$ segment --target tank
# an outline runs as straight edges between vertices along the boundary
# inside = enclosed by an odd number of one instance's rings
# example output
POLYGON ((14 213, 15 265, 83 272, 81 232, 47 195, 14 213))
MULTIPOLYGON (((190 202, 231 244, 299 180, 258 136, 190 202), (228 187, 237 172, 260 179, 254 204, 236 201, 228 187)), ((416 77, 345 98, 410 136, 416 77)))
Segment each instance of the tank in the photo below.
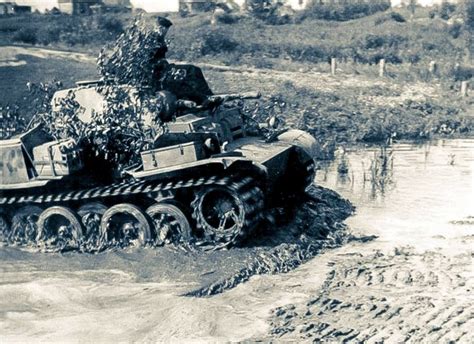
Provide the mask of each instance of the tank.
MULTIPOLYGON (((86 159, 83 150, 72 138, 56 139, 47 135, 41 127, 36 127, 12 139, 0 141, 0 207, 0 230, 5 240, 18 243, 32 242, 62 248, 98 249, 108 245, 146 245, 157 246, 167 244, 200 246, 207 249, 216 249, 240 244, 264 221, 272 221, 277 209, 288 207, 313 182, 315 170, 313 157, 316 141, 310 134, 299 130, 279 130, 272 128, 272 123, 248 123, 235 99, 258 97, 258 94, 224 94, 210 97, 203 105, 184 100, 169 99, 165 113, 167 131, 154 141, 152 148, 139 152, 141 163, 112 178, 105 178, 107 166, 86 159)), ((102 99, 97 90, 99 82, 82 82, 74 90, 76 98, 84 108, 80 120, 88 121, 92 113, 100 113, 102 99)), ((63 90, 54 95, 56 100, 72 90, 63 90)))

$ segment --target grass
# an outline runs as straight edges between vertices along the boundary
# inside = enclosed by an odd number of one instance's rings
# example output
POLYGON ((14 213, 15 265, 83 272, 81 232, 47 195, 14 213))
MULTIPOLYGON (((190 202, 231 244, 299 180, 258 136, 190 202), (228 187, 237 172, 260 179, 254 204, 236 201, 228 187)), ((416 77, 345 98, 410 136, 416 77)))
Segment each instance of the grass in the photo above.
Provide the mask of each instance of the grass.
POLYGON ((64 59, 40 58, 27 55, 19 55, 18 59, 28 62, 24 65, 5 68, 0 68, 0 92, 1 96, 0 100, 0 104, 19 105, 22 112, 29 113, 33 111, 33 106, 30 101, 29 92, 27 86, 27 82, 38 83, 49 83, 55 80, 63 82, 64 87, 71 87, 75 85, 75 81, 93 78, 96 74, 96 66, 89 64, 82 64, 64 59))
MULTIPOLYGON (((462 64, 467 47, 467 32, 458 24, 455 29, 444 20, 437 18, 430 19, 426 10, 418 9, 418 16, 410 21, 407 13, 390 11, 378 13, 360 19, 338 22, 309 18, 303 19, 283 25, 270 25, 261 20, 250 17, 244 17, 228 22, 218 21, 216 25, 211 25, 211 14, 203 13, 184 18, 174 14, 169 16, 174 24, 169 33, 171 58, 190 61, 211 61, 234 65, 244 64, 261 65, 262 61, 281 60, 293 63, 298 62, 315 64, 328 62, 331 57, 336 57, 342 62, 354 62, 362 64, 374 64, 384 57, 389 63, 396 64, 404 63, 425 64, 432 60, 457 62, 462 64)), ((128 13, 90 16, 46 15, 31 14, 22 18, 14 17, 0 18, 0 43, 20 42, 34 44, 67 46, 82 50, 87 49, 97 52, 103 44, 117 36, 132 18, 128 13)), ((155 20, 153 16, 149 16, 150 20, 155 20)))

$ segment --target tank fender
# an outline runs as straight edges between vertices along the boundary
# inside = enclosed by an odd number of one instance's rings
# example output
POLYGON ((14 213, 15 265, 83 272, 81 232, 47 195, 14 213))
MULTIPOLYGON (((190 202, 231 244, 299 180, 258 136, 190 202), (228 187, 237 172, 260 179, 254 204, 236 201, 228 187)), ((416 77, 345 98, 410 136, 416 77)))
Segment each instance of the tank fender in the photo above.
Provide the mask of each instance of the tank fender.
POLYGON ((218 157, 201 160, 183 165, 177 165, 159 169, 155 169, 143 171, 141 167, 125 171, 125 173, 137 179, 147 178, 148 179, 165 178, 178 175, 197 175, 204 171, 214 171, 214 173, 220 173, 224 171, 236 172, 243 171, 250 171, 254 174, 261 176, 267 175, 267 168, 262 164, 240 157, 218 157))
POLYGON ((283 133, 278 136, 278 141, 285 142, 300 148, 310 156, 308 157, 314 158, 317 154, 318 150, 317 143, 316 139, 310 134, 302 130, 295 129, 291 129, 283 133))
POLYGON ((266 166, 258 162, 250 160, 239 158, 224 158, 220 160, 225 170, 236 171, 236 172, 249 171, 253 174, 260 176, 265 176, 268 174, 268 170, 266 166))

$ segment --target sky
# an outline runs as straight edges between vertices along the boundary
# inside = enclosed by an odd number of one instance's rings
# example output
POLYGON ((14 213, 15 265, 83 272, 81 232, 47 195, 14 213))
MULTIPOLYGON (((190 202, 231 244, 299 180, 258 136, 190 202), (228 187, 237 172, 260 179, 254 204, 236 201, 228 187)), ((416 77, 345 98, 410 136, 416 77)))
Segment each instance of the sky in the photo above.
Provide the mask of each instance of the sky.
MULTIPOLYGON (((179 0, 131 0, 132 5, 136 8, 141 8, 148 12, 153 12, 159 10, 163 12, 168 12, 177 11, 179 8, 179 0)), ((23 5, 32 6, 33 11, 36 10, 43 12, 47 9, 51 9, 58 6, 57 4, 57 0, 0 0, 0 2, 14 2, 19 5, 23 5)))

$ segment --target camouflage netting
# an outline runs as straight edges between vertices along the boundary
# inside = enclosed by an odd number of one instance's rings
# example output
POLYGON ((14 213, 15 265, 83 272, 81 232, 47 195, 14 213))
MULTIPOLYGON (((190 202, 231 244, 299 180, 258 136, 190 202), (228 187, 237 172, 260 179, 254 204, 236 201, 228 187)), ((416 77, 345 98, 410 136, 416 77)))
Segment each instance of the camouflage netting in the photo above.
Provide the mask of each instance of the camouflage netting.
POLYGON ((139 162, 139 153, 143 150, 148 149, 162 129, 159 118, 155 117, 153 126, 145 126, 143 119, 143 113, 159 114, 161 110, 161 103, 147 92, 142 92, 128 88, 109 86, 103 86, 98 89, 105 99, 103 112, 92 114, 92 119, 86 123, 81 121, 79 117, 84 110, 75 99, 74 92, 70 92, 67 96, 59 100, 54 110, 39 114, 35 117, 33 125, 37 123, 43 124, 44 130, 57 139, 72 138, 89 153, 96 157, 99 157, 112 164, 119 170, 139 162))
POLYGON ((153 72, 161 62, 165 62, 164 58, 167 48, 164 39, 167 27, 162 25, 149 25, 139 18, 112 44, 104 47, 97 61, 98 69, 104 81, 96 90, 105 98, 103 111, 94 113, 90 122, 84 123, 79 118, 83 110, 75 98, 74 92, 59 100, 55 106, 50 106, 54 92, 60 88, 54 84, 29 85, 30 91, 37 104, 37 113, 29 127, 41 123, 46 131, 56 138, 73 138, 88 152, 95 156, 99 156, 115 166, 118 170, 139 162, 139 153, 150 146, 163 129, 159 116, 164 106, 151 87, 153 79, 153 72), (145 115, 152 119, 152 124, 145 125, 144 120, 145 115))
POLYGON ((150 23, 139 17, 114 43, 104 47, 98 57, 97 64, 102 80, 96 89, 104 98, 105 107, 98 113, 93 114, 91 122, 84 123, 80 119, 83 109, 76 100, 72 91, 52 107, 51 100, 55 91, 60 88, 55 85, 30 85, 30 91, 39 104, 35 107, 39 110, 31 125, 42 123, 46 131, 56 138, 73 138, 88 152, 95 156, 99 156, 119 170, 140 161, 140 152, 151 147, 156 137, 165 131, 161 119, 168 103, 158 92, 162 90, 170 91, 179 98, 193 100, 201 103, 207 95, 212 94, 199 68, 189 65, 179 66, 166 62, 167 45, 165 41, 166 32, 172 24, 166 18, 159 17, 156 23, 150 23), (144 117, 151 119, 151 123, 144 123, 144 117))

